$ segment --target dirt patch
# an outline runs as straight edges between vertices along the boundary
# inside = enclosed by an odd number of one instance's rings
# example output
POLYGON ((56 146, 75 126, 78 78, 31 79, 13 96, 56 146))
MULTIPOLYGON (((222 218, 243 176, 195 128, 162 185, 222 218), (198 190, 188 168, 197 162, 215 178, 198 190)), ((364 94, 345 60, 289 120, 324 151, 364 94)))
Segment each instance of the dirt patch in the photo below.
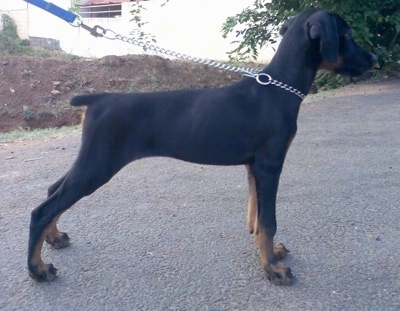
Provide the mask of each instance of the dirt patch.
POLYGON ((25 129, 59 127, 67 125, 74 125, 80 122, 81 109, 72 108, 69 104, 69 100, 75 95, 84 93, 103 92, 138 92, 168 90, 175 89, 217 87, 229 84, 241 78, 242 76, 206 66, 199 65, 187 62, 169 60, 157 56, 135 55, 122 57, 110 56, 99 59, 68 59, 17 57, 0 57, 0 133, 20 128, 25 129))

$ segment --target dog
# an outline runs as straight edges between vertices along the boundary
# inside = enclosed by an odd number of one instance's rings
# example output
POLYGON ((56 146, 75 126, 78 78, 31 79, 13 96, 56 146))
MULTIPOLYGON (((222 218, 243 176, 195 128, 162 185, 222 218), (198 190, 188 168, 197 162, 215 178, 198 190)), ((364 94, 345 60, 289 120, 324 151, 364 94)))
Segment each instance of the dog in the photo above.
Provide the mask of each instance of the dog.
POLYGON ((145 93, 109 93, 79 95, 70 100, 73 106, 87 106, 83 126, 82 143, 78 156, 71 169, 48 189, 48 198, 32 211, 29 237, 28 264, 29 276, 38 281, 53 281, 56 277, 56 267, 42 262, 41 251, 45 240, 55 248, 61 248, 69 245, 68 234, 59 231, 56 224, 61 214, 83 197, 89 195, 108 181, 127 164, 140 158, 156 156, 168 157, 201 164, 220 165, 246 165, 249 187, 247 225, 259 250, 262 266, 269 280, 275 285, 291 285, 294 279, 293 272, 280 261, 290 252, 282 245, 273 241, 277 229, 276 216, 276 201, 279 179, 287 151, 296 133, 298 113, 303 96, 298 94, 307 94, 318 70, 322 69, 350 76, 358 76, 373 67, 377 60, 376 56, 357 45, 352 37, 350 28, 342 18, 336 14, 322 9, 311 8, 284 23, 280 32, 283 37, 275 56, 256 78, 247 76, 233 85, 211 89, 194 89, 145 93), (279 83, 270 84, 272 77, 279 83))

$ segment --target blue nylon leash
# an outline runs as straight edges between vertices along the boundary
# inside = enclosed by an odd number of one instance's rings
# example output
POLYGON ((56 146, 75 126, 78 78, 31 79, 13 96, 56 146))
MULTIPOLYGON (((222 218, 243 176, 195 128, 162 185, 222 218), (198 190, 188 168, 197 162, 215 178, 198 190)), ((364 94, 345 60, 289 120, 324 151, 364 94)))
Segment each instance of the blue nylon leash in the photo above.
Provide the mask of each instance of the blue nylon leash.
POLYGON ((90 27, 90 26, 84 24, 81 17, 79 15, 72 12, 64 9, 52 3, 48 2, 44 0, 23 0, 28 3, 36 6, 58 17, 67 22, 71 25, 75 27, 81 27, 86 30, 90 32, 90 34, 96 37, 103 37, 107 30, 99 26, 90 27))
POLYGON ((23 0, 28 3, 36 6, 58 17, 71 24, 73 23, 78 16, 79 15, 77 15, 70 11, 68 11, 58 6, 43 0, 23 0))

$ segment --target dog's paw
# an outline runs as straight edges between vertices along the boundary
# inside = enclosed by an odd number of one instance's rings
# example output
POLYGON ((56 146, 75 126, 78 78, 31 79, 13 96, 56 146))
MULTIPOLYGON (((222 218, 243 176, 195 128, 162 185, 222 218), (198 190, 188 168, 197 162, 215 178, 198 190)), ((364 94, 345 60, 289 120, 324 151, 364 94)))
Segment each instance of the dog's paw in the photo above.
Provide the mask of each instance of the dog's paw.
POLYGON ((289 267, 287 267, 281 263, 276 263, 274 264, 270 263, 265 266, 264 269, 266 273, 268 278, 273 284, 278 285, 282 285, 287 286, 292 284, 294 280, 294 277, 289 267))
POLYGON ((281 260, 287 256, 290 251, 281 243, 274 243, 273 248, 274 256, 276 260, 281 260))
POLYGON ((29 276, 33 279, 39 282, 52 281, 56 278, 56 273, 57 269, 51 264, 44 264, 40 266, 36 265, 33 265, 28 267, 29 272, 29 276))
POLYGON ((57 234, 56 235, 52 237, 50 236, 46 236, 46 242, 53 246, 56 249, 58 249, 66 247, 69 245, 70 245, 70 239, 67 233, 61 232, 57 232, 57 234))

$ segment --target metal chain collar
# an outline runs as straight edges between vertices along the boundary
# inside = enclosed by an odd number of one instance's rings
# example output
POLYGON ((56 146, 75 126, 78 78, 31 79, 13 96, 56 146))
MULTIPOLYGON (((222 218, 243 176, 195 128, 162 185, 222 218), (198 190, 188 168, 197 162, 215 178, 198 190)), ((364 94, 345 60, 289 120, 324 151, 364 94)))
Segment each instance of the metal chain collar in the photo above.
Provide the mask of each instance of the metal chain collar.
POLYGON ((279 87, 292 93, 303 99, 304 99, 306 95, 294 88, 282 82, 275 80, 269 75, 258 70, 250 68, 243 68, 221 63, 211 60, 190 56, 186 54, 180 53, 167 49, 156 46, 150 43, 118 34, 112 30, 104 28, 98 25, 97 25, 92 28, 84 24, 81 17, 78 22, 71 25, 76 26, 80 26, 90 32, 94 37, 103 37, 112 40, 119 40, 142 48, 151 51, 193 62, 203 65, 205 65, 220 69, 242 74, 242 75, 253 78, 261 85, 273 85, 279 87))

